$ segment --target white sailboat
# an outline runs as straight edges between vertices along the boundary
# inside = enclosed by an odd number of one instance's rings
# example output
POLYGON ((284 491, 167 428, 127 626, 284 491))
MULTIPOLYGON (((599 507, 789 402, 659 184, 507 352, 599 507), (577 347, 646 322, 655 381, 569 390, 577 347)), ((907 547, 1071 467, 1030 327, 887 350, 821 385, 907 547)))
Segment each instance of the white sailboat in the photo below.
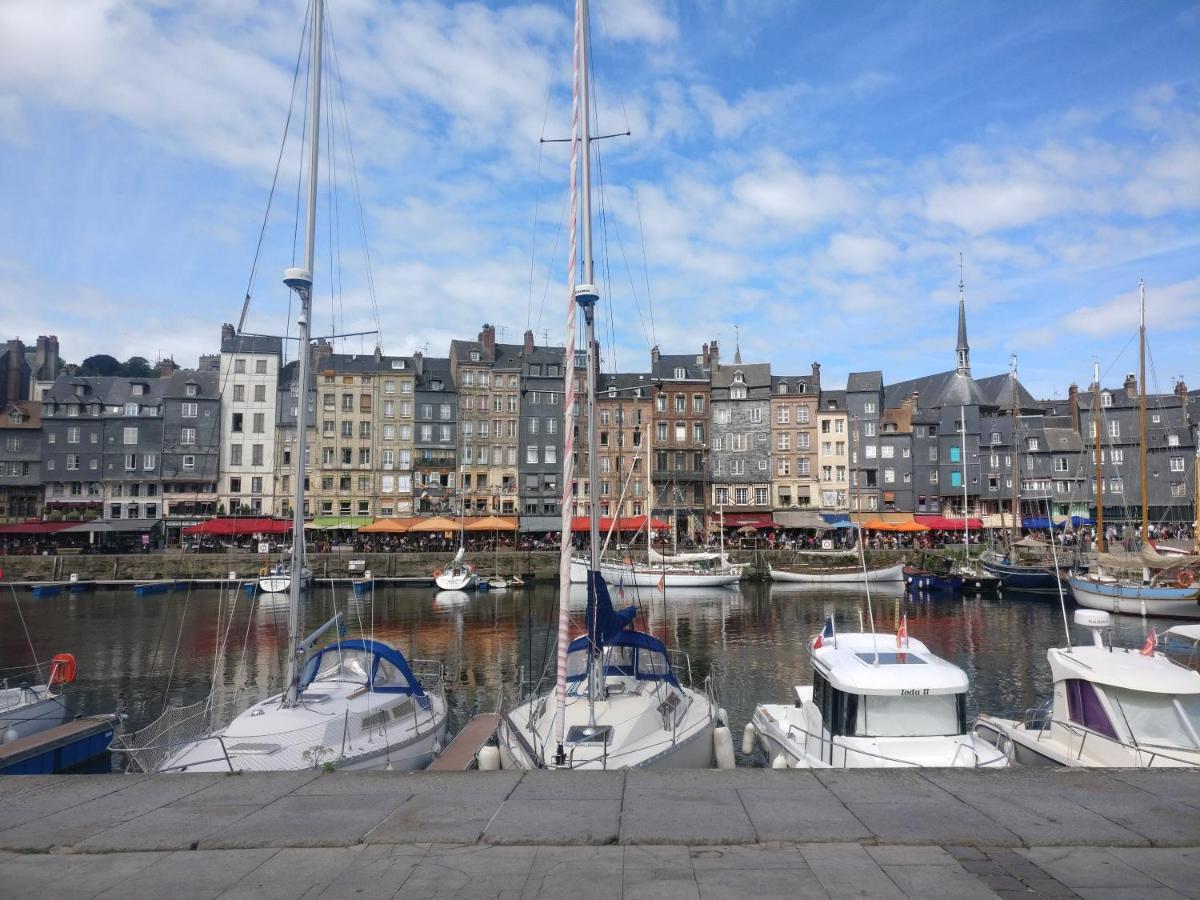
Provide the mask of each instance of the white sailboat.
MULTIPOLYGON (((193 707, 172 709, 135 735, 124 736, 113 748, 128 753, 133 767, 147 771, 229 772, 295 770, 330 765, 345 769, 390 768, 406 770, 424 768, 444 744, 447 722, 441 666, 435 663, 423 679, 399 650, 384 642, 370 639, 339 640, 312 652, 317 642, 327 631, 340 627, 340 613, 303 641, 300 635, 300 578, 292 578, 289 585, 288 645, 284 691, 252 705, 223 728, 209 731, 213 714, 213 694, 193 707)), ((296 423, 299 451, 293 454, 293 541, 290 572, 303 572, 305 437, 309 408, 304 399, 312 353, 310 329, 317 199, 324 1, 312 0, 311 84, 307 178, 307 214, 303 266, 286 269, 284 281, 299 297, 297 383, 300 393, 296 423)))
POLYGON ((732 744, 711 690, 697 691, 690 686, 690 664, 682 653, 673 657, 658 638, 630 627, 637 608, 614 611, 600 567, 599 517, 595 494, 597 474, 595 395, 595 307, 599 297, 595 286, 591 236, 590 157, 590 120, 587 0, 576 0, 573 70, 572 164, 570 182, 569 283, 574 285, 569 299, 566 331, 562 519, 560 557, 557 677, 555 691, 532 695, 502 715, 496 736, 503 768, 599 769, 639 767, 712 767, 719 757, 732 766, 732 744), (590 541, 586 632, 570 640, 571 533, 574 471, 575 335, 576 306, 584 311, 586 331, 589 472, 593 495, 589 505, 590 541), (582 283, 576 283, 576 209, 582 218, 582 283), (582 170, 582 197, 576 197, 576 175, 582 170))
MULTIPOLYGON (((258 578, 258 589, 264 593, 285 593, 290 590, 292 578, 290 563, 280 562, 258 578)), ((301 570, 300 587, 306 589, 311 585, 312 571, 305 565, 301 570)))
POLYGON ((435 575, 435 583, 440 590, 451 591, 466 591, 474 589, 477 585, 478 579, 475 570, 465 562, 465 547, 460 545, 454 557, 449 565, 435 575))

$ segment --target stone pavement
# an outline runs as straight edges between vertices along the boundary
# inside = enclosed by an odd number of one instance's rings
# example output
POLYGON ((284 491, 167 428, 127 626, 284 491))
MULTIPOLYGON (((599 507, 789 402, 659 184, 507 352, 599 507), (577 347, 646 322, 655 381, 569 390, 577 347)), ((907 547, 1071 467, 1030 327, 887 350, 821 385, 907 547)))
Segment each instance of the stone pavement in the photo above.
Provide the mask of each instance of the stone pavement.
POLYGON ((963 771, 943 770, 776 771, 747 769, 709 772, 321 774, 7 777, 0 780, 0 897, 281 897, 548 897, 597 898, 826 897, 1200 897, 1200 773, 1178 770, 1089 772, 1060 770, 963 771))

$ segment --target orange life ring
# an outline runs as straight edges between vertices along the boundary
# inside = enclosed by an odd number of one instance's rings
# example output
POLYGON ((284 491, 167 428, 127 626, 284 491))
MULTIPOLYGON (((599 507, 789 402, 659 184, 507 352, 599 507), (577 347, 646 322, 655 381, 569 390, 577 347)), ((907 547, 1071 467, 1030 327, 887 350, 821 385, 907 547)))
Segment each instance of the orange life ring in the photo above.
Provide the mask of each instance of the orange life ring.
POLYGON ((444 572, 439 568, 434 569, 432 575, 435 579, 436 578, 440 577, 444 572))
POLYGON ((1188 570, 1182 570, 1177 576, 1176 583, 1179 588, 1188 588, 1192 586, 1194 582, 1194 576, 1192 572, 1188 570))
POLYGON ((51 685, 72 683, 76 678, 76 661, 73 655, 69 653, 61 653, 54 656, 51 662, 49 684, 51 685))

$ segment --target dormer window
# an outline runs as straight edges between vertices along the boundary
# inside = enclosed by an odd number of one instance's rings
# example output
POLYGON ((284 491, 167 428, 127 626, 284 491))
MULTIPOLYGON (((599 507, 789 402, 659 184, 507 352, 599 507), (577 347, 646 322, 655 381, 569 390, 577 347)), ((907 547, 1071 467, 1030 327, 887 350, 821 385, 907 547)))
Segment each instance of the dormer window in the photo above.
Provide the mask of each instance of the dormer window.
POLYGON ((608 399, 616 399, 616 388, 610 386, 608 389, 608 399))
POLYGON ((787 382, 781 382, 778 386, 778 392, 781 394, 789 394, 789 386, 787 382))
POLYGON ((1101 405, 1106 408, 1112 406, 1112 395, 1106 391, 1101 393, 1101 405))
POLYGON ((686 377, 686 367, 674 367, 674 378, 677 380, 684 380, 686 377))
POLYGON ((391 361, 391 365, 392 369, 397 370, 402 370, 406 368, 406 361, 401 359, 396 359, 391 361))
POLYGON ((131 384, 130 391, 130 396, 143 396, 145 393, 145 385, 139 383, 131 384))
POLYGON ((735 383, 744 383, 744 376, 741 370, 737 370, 734 374, 734 379, 733 379, 735 383))
POLYGON ((137 416, 139 413, 139 404, 135 403, 127 403, 124 408, 124 414, 127 416, 137 416))
POLYGON ((23 421, 23 415, 18 409, 14 409, 10 411, 8 418, 11 424, 21 424, 23 421))
POLYGON ((470 353, 470 361, 477 362, 481 360, 481 356, 480 351, 476 350, 472 350, 470 353))
POLYGON ((185 395, 189 397, 194 397, 198 395, 198 386, 195 382, 190 382, 185 385, 185 395))
POLYGON ((435 391, 439 391, 443 390, 443 382, 439 379, 434 379, 431 383, 430 388, 435 391))

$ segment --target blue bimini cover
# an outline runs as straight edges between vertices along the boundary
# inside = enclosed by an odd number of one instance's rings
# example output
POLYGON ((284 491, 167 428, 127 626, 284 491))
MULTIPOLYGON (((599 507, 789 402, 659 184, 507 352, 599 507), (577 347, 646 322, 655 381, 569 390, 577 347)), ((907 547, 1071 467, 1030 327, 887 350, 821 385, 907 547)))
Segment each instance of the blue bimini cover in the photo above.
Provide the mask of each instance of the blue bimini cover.
MULTIPOLYGON (((665 647, 661 641, 649 634, 631 629, 627 629, 620 632, 608 642, 605 657, 605 676, 627 676, 646 681, 663 681, 679 688, 679 683, 671 668, 665 647)), ((583 681, 587 674, 586 655, 590 651, 589 637, 584 635, 572 641, 568 648, 569 658, 575 655, 576 664, 568 663, 568 681, 583 681)))
POLYGON ((428 701, 420 682, 415 676, 402 653, 386 643, 365 639, 347 639, 325 646, 305 662, 299 681, 299 690, 303 691, 314 682, 327 681, 349 681, 361 683, 375 692, 409 694, 417 698, 423 707, 427 707, 428 701))

